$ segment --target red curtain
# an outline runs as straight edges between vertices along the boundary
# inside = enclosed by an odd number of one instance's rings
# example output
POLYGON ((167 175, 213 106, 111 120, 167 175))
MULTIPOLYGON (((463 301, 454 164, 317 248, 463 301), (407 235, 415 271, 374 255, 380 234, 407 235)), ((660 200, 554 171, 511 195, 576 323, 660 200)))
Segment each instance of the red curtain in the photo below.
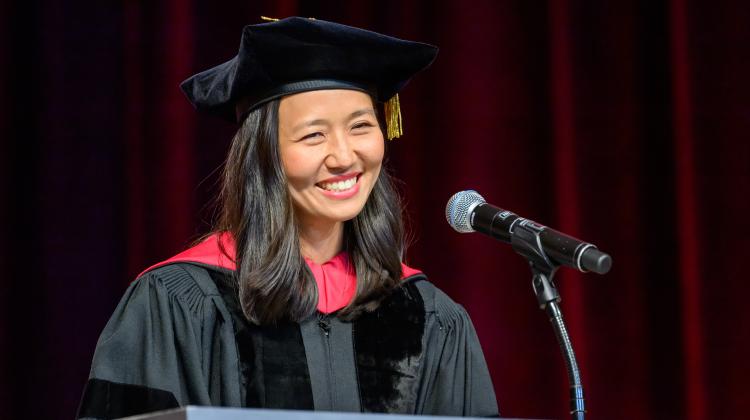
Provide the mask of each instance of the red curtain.
POLYGON ((750 258, 750 81, 750 7, 743 2, 648 1, 614 2, 574 1, 375 2, 231 1, 218 5, 194 1, 97 3, 82 5, 50 0, 37 3, 15 2, 0 5, 0 195, 2 287, 0 413, 9 418, 70 418, 77 405, 97 336, 129 281, 143 268, 182 249, 209 228, 218 173, 235 127, 195 113, 177 88, 181 79, 234 56, 242 26, 267 17, 298 15, 326 19, 438 45, 442 49, 434 65, 412 81, 401 95, 406 136, 387 144, 389 165, 402 184, 413 239, 407 259, 469 311, 481 340, 504 417, 567 418, 567 380, 559 349, 545 314, 536 307, 527 264, 508 247, 478 234, 457 234, 444 222, 444 204, 455 191, 475 188, 492 203, 591 242, 614 257, 613 271, 604 276, 561 270, 557 277, 564 312, 581 369, 591 418, 744 418, 750 409, 750 389, 744 382, 750 367, 750 316, 744 307, 742 264, 750 258))

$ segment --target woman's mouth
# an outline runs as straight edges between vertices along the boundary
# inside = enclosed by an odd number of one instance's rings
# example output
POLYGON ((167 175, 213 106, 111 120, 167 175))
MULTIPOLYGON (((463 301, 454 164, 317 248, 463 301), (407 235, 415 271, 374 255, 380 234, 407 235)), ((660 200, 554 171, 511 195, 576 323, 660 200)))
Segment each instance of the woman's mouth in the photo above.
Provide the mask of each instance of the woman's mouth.
POLYGON ((344 191, 350 189, 355 185, 357 181, 357 177, 355 176, 346 180, 333 182, 322 182, 318 184, 321 188, 330 191, 339 192, 344 191))
POLYGON ((317 183, 316 186, 327 196, 334 198, 349 198, 358 192, 359 188, 358 180, 359 180, 361 174, 354 174, 347 177, 345 176, 333 178, 333 179, 317 183))

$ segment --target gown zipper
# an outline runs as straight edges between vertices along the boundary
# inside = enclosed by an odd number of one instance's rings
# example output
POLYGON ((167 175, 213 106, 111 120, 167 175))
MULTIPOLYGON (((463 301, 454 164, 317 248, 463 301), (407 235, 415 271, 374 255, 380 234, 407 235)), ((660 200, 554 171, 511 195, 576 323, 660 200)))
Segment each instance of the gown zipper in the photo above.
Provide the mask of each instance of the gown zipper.
POLYGON ((332 372, 333 368, 333 364, 331 354, 331 350, 330 335, 331 329, 329 316, 325 314, 319 313, 318 320, 318 325, 324 335, 327 364, 327 370, 330 404, 330 409, 335 411, 334 400, 334 393, 336 389, 332 372))

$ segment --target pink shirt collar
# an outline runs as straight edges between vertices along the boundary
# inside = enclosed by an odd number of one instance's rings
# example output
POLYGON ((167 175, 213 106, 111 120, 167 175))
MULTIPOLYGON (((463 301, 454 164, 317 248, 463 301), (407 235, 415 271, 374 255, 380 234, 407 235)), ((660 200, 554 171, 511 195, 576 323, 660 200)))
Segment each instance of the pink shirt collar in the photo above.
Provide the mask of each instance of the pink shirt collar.
POLYGON ((321 264, 317 264, 307 257, 304 258, 313 275, 317 285, 319 298, 317 308, 321 312, 327 314, 338 310, 349 304, 353 298, 356 292, 357 281, 355 271, 349 260, 348 253, 342 251, 328 261, 321 264))

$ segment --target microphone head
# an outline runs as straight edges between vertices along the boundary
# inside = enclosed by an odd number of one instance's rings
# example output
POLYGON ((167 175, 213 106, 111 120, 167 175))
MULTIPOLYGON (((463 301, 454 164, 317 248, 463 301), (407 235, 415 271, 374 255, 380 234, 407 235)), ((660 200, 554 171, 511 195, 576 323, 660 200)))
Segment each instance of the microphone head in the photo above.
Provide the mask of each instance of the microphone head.
POLYGON ((478 205, 487 203, 480 194, 473 190, 465 190, 454 194, 449 200, 446 207, 446 218, 451 227, 455 230, 461 233, 465 233, 474 232, 470 219, 470 215, 474 208, 478 205))

